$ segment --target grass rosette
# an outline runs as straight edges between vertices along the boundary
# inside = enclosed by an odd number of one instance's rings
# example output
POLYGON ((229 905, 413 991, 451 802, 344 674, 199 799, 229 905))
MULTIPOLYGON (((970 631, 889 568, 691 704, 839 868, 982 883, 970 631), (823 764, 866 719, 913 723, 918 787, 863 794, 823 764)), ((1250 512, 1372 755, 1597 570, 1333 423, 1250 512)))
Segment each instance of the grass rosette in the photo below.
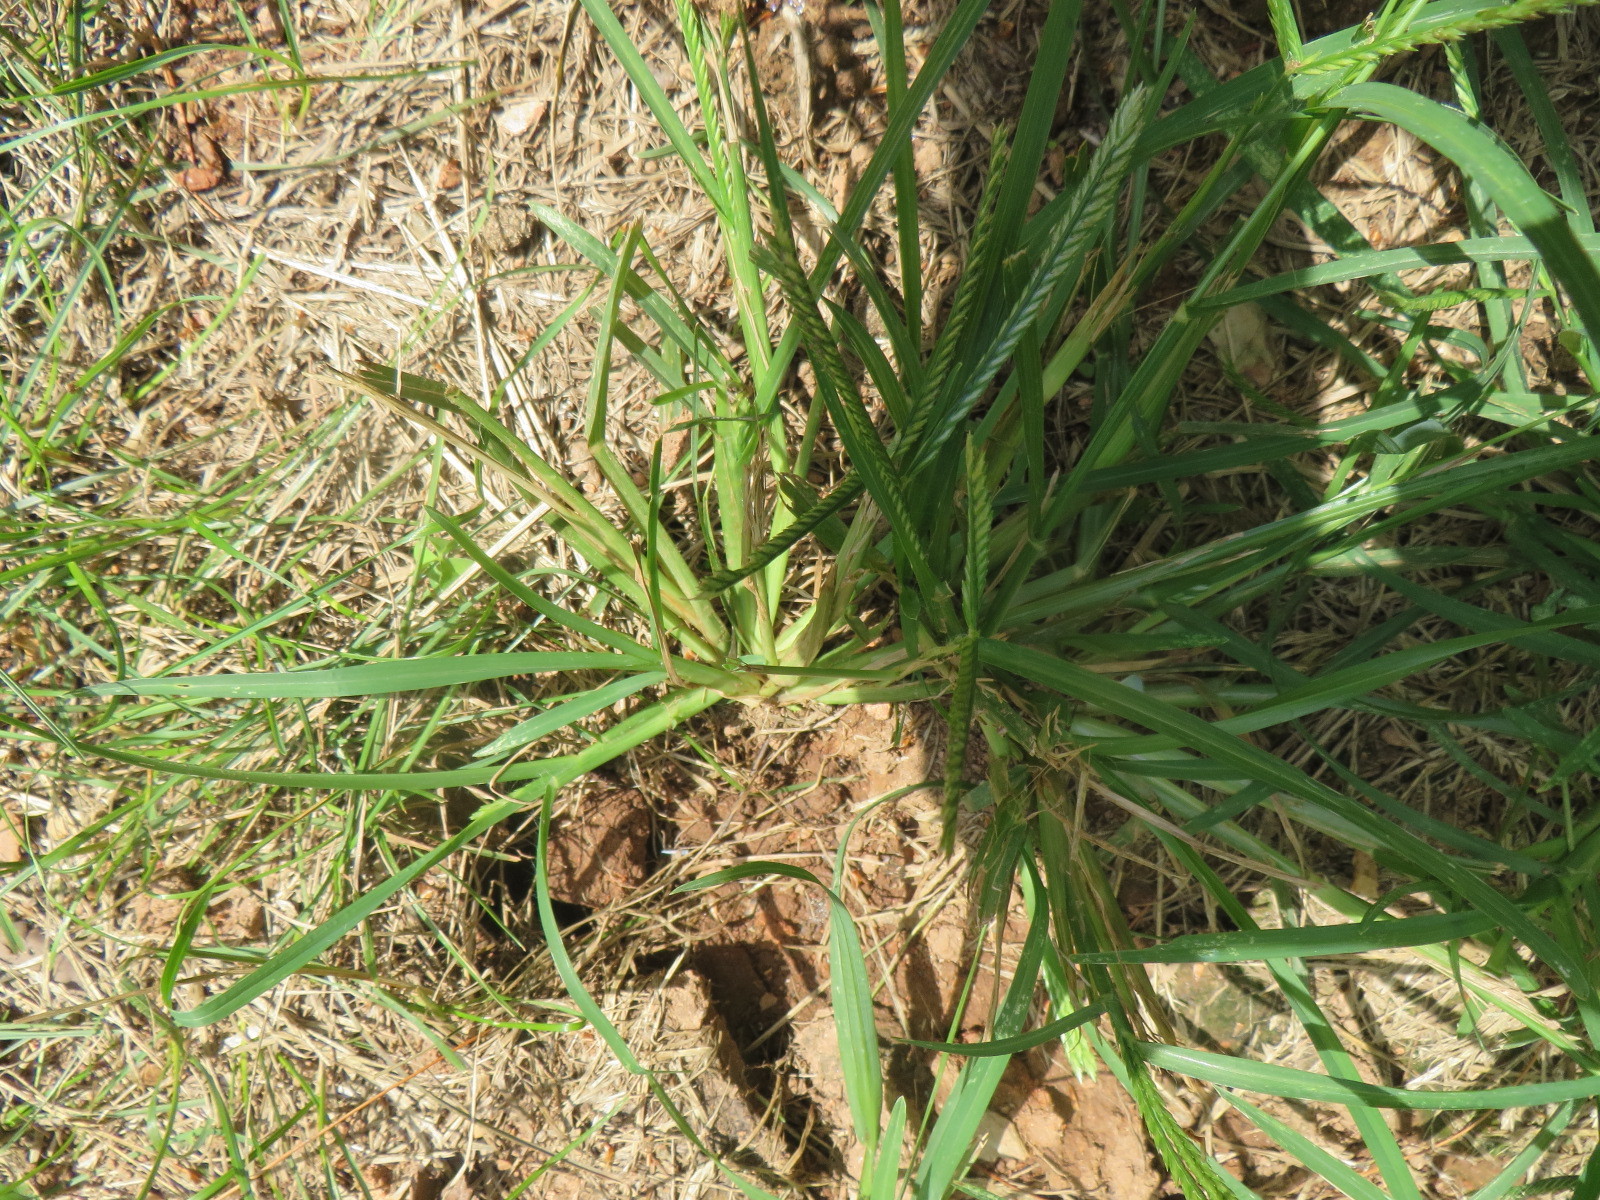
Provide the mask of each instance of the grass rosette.
MULTIPOLYGON (((898 4, 870 8, 886 74, 887 131, 838 212, 783 159, 759 92, 741 109, 740 38, 679 4, 699 127, 687 124, 603 0, 583 5, 716 214, 741 356, 684 300, 637 228, 608 243, 551 208, 535 214, 593 273, 594 287, 558 315, 539 343, 588 310, 599 325, 583 438, 608 495, 580 487, 512 430, 492 403, 392 366, 370 366, 345 380, 535 506, 585 568, 588 603, 566 605, 486 552, 470 516, 431 513, 439 542, 533 612, 550 650, 395 659, 295 673, 128 679, 94 689, 103 695, 274 702, 373 696, 534 673, 601 672, 605 682, 563 693, 467 768, 273 773, 97 746, 122 762, 250 784, 395 792, 515 784, 460 830, 175 1022, 217 1022, 306 967, 401 889, 498 822, 716 704, 932 700, 951 726, 943 781, 948 841, 965 805, 988 810, 976 857, 995 911, 1019 888, 1032 921, 987 1044, 936 1047, 964 1060, 954 1092, 910 1141, 904 1100, 885 1110, 868 975, 850 914, 832 891, 830 961, 855 1134, 867 1151, 861 1194, 942 1197, 962 1183, 978 1128, 1010 1055, 1070 1033, 1087 1037, 1133 1094, 1168 1168, 1187 1194, 1246 1194, 1177 1126, 1152 1078, 1152 1067, 1207 1082, 1287 1152, 1351 1196, 1421 1197, 1421 1184, 1383 1111, 1554 1106, 1544 1127, 1558 1132, 1599 1088, 1592 918, 1600 823, 1570 792, 1592 768, 1596 737, 1565 722, 1558 704, 1588 689, 1600 587, 1580 530, 1593 515, 1591 367, 1600 314, 1595 235, 1570 151, 1547 145, 1563 197, 1548 195, 1484 125, 1469 35, 1489 30, 1537 115, 1552 115, 1514 24, 1547 13, 1549 4, 1390 4, 1363 25, 1307 42, 1287 4, 1269 5, 1282 59, 1218 84, 1181 39, 1118 9, 1136 45, 1117 112, 1052 200, 1032 203, 1069 55, 1041 52, 1014 128, 996 144, 960 280, 946 312, 924 312, 922 193, 909 138, 985 11, 981 0, 961 2, 911 76, 898 4), (1428 1091, 1368 1083, 1308 983, 1316 958, 1404 947, 1456 981, 1467 1008, 1503 1011, 1566 1065, 1564 1077, 1504 1088, 1428 1091), (1379 715, 1451 740, 1461 728, 1520 740, 1561 803, 1514 794, 1514 842, 1451 826, 1362 779, 1308 735, 1314 771, 1261 747, 1251 736, 1340 710, 1379 715), (1216 321, 1251 303, 1362 371, 1369 405, 1352 417, 1173 424, 1174 397, 1216 321), (1352 116, 1397 124, 1453 162, 1467 182, 1470 240, 1376 251, 1311 182, 1338 124, 1352 116), (1261 962, 1319 1055, 1321 1074, 1219 1055, 1155 1037, 1140 965, 1151 962, 1261 962), (1083 787, 1111 798, 1193 878, 1234 930, 1137 948, 1078 821, 1083 787), (1322 579, 1360 576, 1404 604, 1308 671, 1272 646, 1322 579), (1468 711, 1417 705, 1393 691, 1426 671, 1493 648, 1516 651, 1558 684, 1468 711), (613 369, 622 354, 645 368, 686 448, 670 462, 659 444, 644 469, 607 443, 613 369), (1394 887, 1375 904, 1283 854, 1251 819, 1268 807, 1300 830, 1376 857, 1394 887), (1400 347, 1386 365, 1295 298, 1309 286, 1366 279, 1389 309, 1400 347), (1346 1105, 1376 1167, 1380 1186, 1238 1092, 1346 1105), (1285 515, 1221 530, 1191 500, 1192 482, 1247 469, 1269 473, 1289 499, 1285 515), (1552 298, 1583 394, 1533 390, 1517 342, 1534 296, 1552 298), (1443 584, 1451 568, 1483 566, 1482 547, 1409 546, 1402 534, 1448 508, 1517 530, 1487 575, 1443 584), (1458 88, 1454 107, 1370 77, 1387 55, 1443 44, 1458 88), (1332 262, 1269 278, 1248 277, 1270 230, 1289 213, 1338 251, 1332 262), (1314 900, 1348 923, 1261 929, 1215 856, 1248 866, 1302 918, 1314 900), (1209 171, 1179 206, 1163 207, 1146 186, 1153 156, 1210 136, 1209 171), (1070 460, 1052 450, 1050 431, 1069 380, 1093 378, 1093 416, 1070 460), (1140 317, 1153 280, 1197 251, 1207 266, 1158 329, 1140 317), (1563 599, 1531 620, 1478 601, 1494 584, 1548 579, 1563 599), (1446 296, 1413 296, 1400 272, 1441 262, 1471 264, 1478 285, 1446 296), (630 699, 633 710, 569 753, 537 756, 542 740, 630 699), (894 269, 880 267, 858 235, 886 182, 894 269), (1132 565, 1115 560, 1157 513, 1172 535, 1132 565), (1485 334, 1461 335, 1434 322, 1444 303, 1476 305, 1485 334), (815 380, 814 403, 793 420, 781 402, 801 361, 815 380), (828 234, 812 256, 799 250, 794 206, 828 234), (1056 1019, 1028 1030, 1039 981, 1048 983, 1056 1019), (838 302, 840 272, 866 296, 867 314, 838 302), (983 744, 982 780, 971 780, 966 747, 983 744), (1511 287, 1506 262, 1531 263, 1528 284, 1511 287), (1163 106, 1180 78, 1193 99, 1163 106), (1418 640, 1419 625, 1461 632, 1418 640)), ((629 1069, 647 1074, 567 963, 562 980, 629 1069)), ((1050 5, 1040 46, 1070 46, 1080 13, 1066 0, 1050 5)), ((820 878, 780 864, 753 864, 704 883, 775 873, 821 888, 820 878)), ((1519 1154, 1476 1200, 1502 1196, 1533 1160, 1519 1154)), ((559 966, 564 956, 540 869, 541 912, 559 966)), ((169 954, 168 988, 187 946, 169 954)))

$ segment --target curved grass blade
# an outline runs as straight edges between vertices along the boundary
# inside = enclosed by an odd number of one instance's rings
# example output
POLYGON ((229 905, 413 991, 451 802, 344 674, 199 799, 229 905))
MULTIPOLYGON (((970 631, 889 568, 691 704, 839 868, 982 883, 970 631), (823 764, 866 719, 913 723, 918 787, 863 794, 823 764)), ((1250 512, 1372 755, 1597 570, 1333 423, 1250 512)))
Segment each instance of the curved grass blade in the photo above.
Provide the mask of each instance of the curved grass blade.
POLYGON ((165 958, 158 982, 158 993, 163 1004, 171 1008, 173 1000, 173 992, 190 950, 195 935, 205 915, 218 881, 226 872, 219 872, 187 900, 174 932, 172 944, 165 958))
MULTIPOLYGON (((1530 238, 1519 234, 1369 251, 1342 256, 1330 262, 1286 272, 1250 282, 1196 301, 1196 309, 1223 308, 1289 292, 1410 270, 1449 265, 1535 259, 1541 255, 1530 238)), ((1600 234, 1579 235, 1578 244, 1588 253, 1600 253, 1600 234)))
POLYGON ((1544 269, 1562 285, 1594 344, 1600 345, 1600 275, 1556 201, 1540 188, 1519 160, 1461 112, 1392 84, 1367 82, 1340 89, 1328 98, 1329 105, 1372 116, 1402 127, 1446 156, 1471 180, 1483 188, 1511 222, 1521 229, 1539 252, 1544 269))
MULTIPOLYGON (((1267 703, 1214 723, 1216 728, 1231 733, 1246 733, 1268 728, 1329 708, 1353 705, 1377 690, 1405 679, 1469 650, 1505 643, 1515 644, 1558 629, 1600 623, 1600 606, 1571 610, 1543 621, 1520 623, 1515 627, 1462 636, 1397 651, 1354 666, 1338 669, 1284 690, 1267 703)), ((1136 754, 1171 748, 1170 739, 1133 737, 1102 744, 1102 748, 1121 754, 1136 754)))
MULTIPOLYGON (((354 83, 384 83, 448 71, 457 71, 466 64, 457 62, 383 72, 371 72, 336 75, 303 75, 232 83, 222 86, 167 92, 154 99, 123 104, 108 108, 95 107, 47 126, 36 127, 0 143, 0 156, 82 125, 101 121, 123 121, 146 112, 188 104, 202 106, 211 99, 228 101, 242 94, 305 89, 309 87, 346 85, 354 83)), ((493 103, 502 97, 499 91, 490 91, 450 106, 449 111, 453 114, 467 107, 493 103)))
POLYGON ((156 772, 277 787, 307 787, 348 791, 363 790, 424 792, 447 788, 548 780, 560 787, 727 698, 727 693, 701 686, 670 693, 646 708, 624 718, 586 748, 575 753, 536 760, 439 771, 347 772, 288 772, 241 770, 138 754, 106 746, 93 746, 95 755, 156 772))
POLYGON ((1574 437, 1558 444, 1437 469, 1404 481, 1371 488, 1354 488, 1323 504, 1151 564, 1132 568, 1102 579, 1081 583, 1071 570, 1040 577, 1018 591, 1018 603, 1006 613, 1005 624, 1013 627, 1075 612, 1105 610, 1115 599, 1159 583, 1173 590, 1213 573, 1218 563, 1247 564, 1254 553, 1262 566, 1339 530, 1349 529, 1344 545, 1336 545, 1325 552, 1329 557, 1345 554, 1374 537, 1386 526, 1406 523, 1430 512, 1557 471, 1565 470, 1600 455, 1600 438, 1574 437), (1357 528, 1358 519, 1391 510, 1378 524, 1357 528))
POLYGON ((561 627, 645 663, 654 663, 659 657, 657 653, 624 635, 551 602, 523 583, 488 555, 454 518, 430 506, 426 511, 430 517, 479 567, 492 580, 535 612, 561 627))
POLYGON ((1105 1003, 1097 1002, 1074 1011, 1068 1015, 1027 1033, 1005 1038, 973 1043, 960 1043, 906 1039, 893 1039, 898 1043, 961 1057, 1004 1057, 1024 1052, 1057 1039, 1105 1015, 1105 1003))
POLYGON ((605 0, 579 0, 594 26, 623 67, 626 73, 680 159, 706 194, 716 200, 722 200, 722 190, 715 175, 692 135, 683 123, 662 84, 605 0))
POLYGON ((620 678, 600 687, 566 698, 534 716, 519 723, 474 753, 475 758, 497 757, 522 748, 577 721, 601 711, 647 688, 665 682, 668 677, 665 671, 655 671, 620 678))
POLYGON ((1523 94, 1543 140, 1542 152, 1554 173, 1570 218, 1582 237, 1583 233, 1594 234, 1595 227, 1583 181, 1583 175, 1570 138, 1564 128, 1546 83, 1532 57, 1520 30, 1512 27, 1491 33, 1490 41, 1500 52, 1523 94))

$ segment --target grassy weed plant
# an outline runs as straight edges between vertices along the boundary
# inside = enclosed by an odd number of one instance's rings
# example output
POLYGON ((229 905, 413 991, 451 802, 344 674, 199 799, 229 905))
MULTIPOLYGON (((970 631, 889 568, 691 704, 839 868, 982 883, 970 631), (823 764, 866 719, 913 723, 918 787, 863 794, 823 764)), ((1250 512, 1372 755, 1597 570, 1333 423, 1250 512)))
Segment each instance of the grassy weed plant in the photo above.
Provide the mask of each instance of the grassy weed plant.
MULTIPOLYGON (((1103 137, 1071 160, 1060 194, 1034 202, 1081 11, 1075 0, 1050 3, 1023 108, 995 144, 959 282, 946 309, 932 310, 920 258, 924 198, 909 150, 913 131, 987 10, 984 0, 960 0, 912 75, 889 71, 886 132, 837 212, 783 155, 759 90, 741 102, 751 68, 738 32, 680 1, 677 25, 693 75, 693 124, 675 106, 605 0, 581 3, 714 212, 730 280, 728 329, 688 306, 638 228, 608 242, 552 208, 536 216, 592 274, 598 338, 582 428, 604 501, 516 435, 495 403, 389 364, 345 374, 346 384, 452 448, 542 516, 583 567, 563 590, 495 559, 484 514, 431 510, 431 537, 536 615, 524 650, 459 654, 461 626, 434 622, 405 650, 373 641, 327 669, 204 676, 192 664, 91 689, 191 716, 227 702, 241 738, 307 701, 353 702, 516 675, 583 679, 461 767, 421 772, 404 760, 264 770, 112 732, 124 709, 91 718, 79 741, 103 757, 160 772, 263 787, 400 796, 454 786, 505 789, 443 843, 342 895, 342 909, 190 1007, 173 992, 192 950, 182 935, 167 952, 162 1017, 185 1029, 221 1022, 304 970, 427 871, 513 815, 541 808, 538 904, 559 974, 585 1019, 674 1114, 669 1091, 632 1052, 568 960, 547 891, 549 800, 564 786, 716 705, 931 701, 950 725, 942 781, 946 845, 968 832, 991 918, 1020 897, 1031 921, 983 1044, 928 1043, 960 1064, 950 1098, 922 1124, 885 1090, 862 941, 842 899, 821 877, 784 863, 747 864, 698 881, 700 887, 776 875, 826 895, 832 991, 864 1197, 942 1200, 965 1182, 980 1124, 1012 1055, 1067 1036, 1090 1043, 1136 1101, 1157 1151, 1186 1196, 1251 1196, 1198 1147, 1168 1110, 1154 1071, 1202 1081, 1296 1161, 1357 1200, 1420 1198, 1424 1185, 1387 1113, 1542 1108, 1544 1129, 1474 1200, 1505 1197, 1600 1087, 1600 981, 1595 958, 1600 815, 1586 800, 1600 739, 1580 719, 1599 654, 1600 574, 1589 536, 1600 501, 1591 464, 1600 285, 1587 197, 1517 25, 1568 5, 1394 0, 1358 27, 1307 40, 1287 2, 1268 5, 1281 57, 1223 83, 1157 17, 1115 9, 1135 50, 1103 137), (1310 983, 1322 958, 1404 948, 1456 984, 1468 1037, 1486 1012, 1510 1016, 1533 1080, 1460 1091, 1370 1083, 1310 983), (1402 127, 1459 170, 1473 227, 1466 241, 1376 250, 1312 182, 1337 128, 1352 117, 1402 127), (1361 379, 1362 411, 1330 421, 1288 413, 1257 393, 1246 420, 1190 422, 1175 399, 1217 322, 1247 303, 1340 356, 1361 379), (1464 732, 1515 744, 1523 778, 1490 777, 1506 808, 1493 835, 1415 808, 1352 769, 1313 732, 1330 712, 1383 718, 1459 750, 1464 732), (1315 1073, 1163 1038, 1143 964, 1261 962, 1321 1061, 1315 1073), (1104 851, 1083 837, 1088 797, 1113 803, 1199 886, 1226 930, 1138 946, 1117 908, 1104 851), (1507 61, 1544 133, 1560 196, 1545 191, 1480 118, 1479 33, 1507 61), (1276 648, 1327 579, 1360 579, 1391 601, 1360 637, 1305 664, 1276 648), (645 368, 684 449, 635 462, 607 441, 613 371, 623 355, 645 368), (1402 349, 1386 364, 1300 298, 1331 282, 1367 281, 1402 349), (1407 681, 1488 655, 1522 664, 1523 678, 1497 681, 1493 702, 1459 710, 1396 698, 1407 681), (1376 1170, 1361 1172, 1291 1128, 1250 1095, 1344 1106, 1376 1170), (1309 838, 1375 859, 1387 891, 1364 897, 1263 834, 1262 812, 1309 838), (1222 522, 1197 485, 1243 471, 1273 479, 1285 506, 1273 520, 1222 522), (1533 304, 1544 303, 1574 368, 1571 387, 1534 389, 1522 360, 1522 333, 1533 304), (1337 253, 1329 263, 1264 278, 1253 268, 1273 227, 1292 215, 1337 253), (1374 78, 1391 56, 1435 44, 1449 56, 1457 91, 1448 103, 1374 78), (1155 156, 1198 143, 1210 167, 1193 192, 1164 205, 1148 187, 1155 156), (1410 535, 1447 510, 1505 533, 1504 546, 1436 545, 1410 535), (1153 280, 1185 261, 1204 263, 1178 305, 1152 326, 1144 312, 1153 280), (1055 444, 1064 390, 1092 379, 1092 412, 1074 454, 1055 444), (1446 294, 1413 294, 1402 271, 1466 263, 1475 282, 1446 294), (884 188, 894 254, 881 264, 859 234, 884 188), (626 701, 628 714, 553 754, 546 740, 626 701), (1237 867, 1283 911, 1282 928, 1261 928, 1237 867), (1495 597, 1531 585, 1548 599, 1519 617, 1495 597), (1471 304, 1481 333, 1445 328, 1436 313, 1471 304), (787 404, 800 363, 813 381, 809 407, 787 404), (1297 735, 1305 755, 1275 753, 1265 732, 1297 735), (800 215, 827 235, 813 252, 795 230, 800 215), (840 280, 860 289, 865 307, 843 304, 840 280), (1040 982, 1054 1011, 1036 1020, 1040 982)), ((870 8, 886 65, 907 63, 898 2, 870 8)), ((1566 1186, 1586 1200, 1600 1187, 1595 1160, 1566 1186)), ((588 292, 542 338, 586 311, 588 292)), ((747 1196, 766 1189, 723 1166, 747 1196)))

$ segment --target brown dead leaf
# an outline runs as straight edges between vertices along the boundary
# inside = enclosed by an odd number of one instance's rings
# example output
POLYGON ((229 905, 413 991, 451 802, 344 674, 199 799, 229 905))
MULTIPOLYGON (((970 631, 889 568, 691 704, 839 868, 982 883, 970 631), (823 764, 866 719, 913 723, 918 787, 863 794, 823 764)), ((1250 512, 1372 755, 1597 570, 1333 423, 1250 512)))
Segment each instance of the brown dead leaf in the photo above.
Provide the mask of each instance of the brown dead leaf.
POLYGON ((1226 361, 1257 387, 1265 387, 1271 382, 1276 369, 1274 361, 1271 330, 1264 311, 1257 305, 1247 303, 1228 307, 1208 335, 1226 361))
POLYGON ((652 820, 646 797, 634 790, 618 790, 597 795, 565 817, 552 836, 549 857, 549 885, 551 894, 562 901, 598 909, 623 900, 646 879, 650 871, 652 820))
POLYGON ((16 863, 22 861, 22 823, 8 810, 0 810, 0 863, 16 863))
POLYGON ((189 136, 196 160, 196 164, 178 173, 178 183, 192 194, 213 190, 227 177, 227 163, 210 135, 201 130, 192 130, 189 136))
POLYGON ((516 138, 537 127, 548 111, 548 101, 529 98, 510 102, 495 113, 495 121, 501 132, 508 138, 516 138))
POLYGON ((1352 877, 1350 889, 1357 895, 1370 900, 1376 900, 1380 894, 1380 884, 1376 859, 1367 851, 1356 849, 1352 859, 1352 877))
POLYGON ((218 167, 188 167, 178 174, 178 183, 186 190, 192 193, 199 193, 215 189, 223 180, 223 173, 218 167))

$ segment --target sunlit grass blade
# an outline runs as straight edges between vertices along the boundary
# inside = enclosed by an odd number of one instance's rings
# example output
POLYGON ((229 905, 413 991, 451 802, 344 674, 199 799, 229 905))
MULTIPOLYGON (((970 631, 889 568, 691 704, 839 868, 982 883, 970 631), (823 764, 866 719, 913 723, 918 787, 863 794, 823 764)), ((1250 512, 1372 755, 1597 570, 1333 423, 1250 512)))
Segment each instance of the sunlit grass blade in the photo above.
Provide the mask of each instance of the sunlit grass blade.
POLYGON ((1588 1075, 1539 1083, 1465 1090, 1414 1090, 1336 1078, 1272 1063, 1258 1062, 1196 1049, 1144 1043, 1139 1048, 1151 1065, 1204 1080, 1213 1084, 1290 1099, 1420 1111, 1472 1111, 1548 1105, 1600 1095, 1600 1076, 1588 1075))
POLYGON ((811 872, 791 864, 755 860, 727 868, 680 885, 678 892, 698 891, 736 881, 774 875, 795 879, 822 889, 829 907, 829 952, 830 986, 846 1094, 857 1138, 867 1152, 867 1162, 874 1161, 882 1126, 883 1085, 871 991, 857 927, 842 899, 811 872))
POLYGON ((1563 285, 1593 344, 1600 344, 1600 274, 1556 202, 1540 188, 1518 160, 1460 112, 1388 83, 1364 83, 1345 88, 1328 97, 1332 104, 1400 125, 1439 151, 1488 192, 1506 216, 1528 237, 1540 254, 1545 269, 1563 285))
POLYGON ((1085 964, 1209 962, 1242 962, 1364 953, 1369 951, 1431 944, 1476 936, 1495 928, 1492 919, 1479 913, 1454 913, 1328 926, 1302 926, 1294 928, 1233 933, 1188 935, 1148 949, 1072 954, 1070 961, 1085 964))
POLYGON ((767 171, 773 229, 764 264, 781 288, 806 351, 815 366, 818 386, 830 417, 850 457, 850 463, 895 534, 896 551, 910 566, 911 573, 930 598, 947 592, 930 567, 920 533, 914 525, 901 474, 895 467, 823 316, 811 279, 800 264, 771 125, 759 90, 753 94, 762 155, 767 171))
POLYGON ((1507 1162, 1494 1179, 1471 1194, 1470 1200, 1499 1200, 1520 1190, 1517 1184, 1548 1150, 1553 1143, 1570 1124, 1578 1106, 1573 1102, 1567 1102, 1558 1106, 1545 1120, 1540 1128, 1521 1150, 1507 1162))
POLYGON ((92 685, 84 690, 91 695, 181 696, 191 698, 321 698, 384 694, 469 683, 515 675, 594 669, 625 670, 638 664, 632 658, 601 651, 530 651, 501 654, 452 655, 429 659, 405 659, 317 671, 291 672, 262 675, 229 675, 128 680, 92 685))
POLYGON ((892 1200, 899 1184, 904 1135, 907 1121, 907 1108, 905 1096, 896 1097, 884 1129, 875 1166, 869 1166, 871 1173, 864 1186, 863 1200, 892 1200))
MULTIPOLYGON (((62 119, 53 124, 33 129, 0 143, 0 154, 20 149, 42 140, 92 124, 123 120, 149 112, 187 104, 202 105, 207 101, 223 99, 249 93, 265 93, 353 83, 385 83, 432 73, 457 71, 460 64, 444 63, 417 68, 333 75, 305 75, 238 82, 222 86, 169 91, 151 100, 127 102, 107 111, 92 110, 62 119)), ((487 93, 467 101, 467 105, 490 103, 499 98, 497 93, 487 93)))

